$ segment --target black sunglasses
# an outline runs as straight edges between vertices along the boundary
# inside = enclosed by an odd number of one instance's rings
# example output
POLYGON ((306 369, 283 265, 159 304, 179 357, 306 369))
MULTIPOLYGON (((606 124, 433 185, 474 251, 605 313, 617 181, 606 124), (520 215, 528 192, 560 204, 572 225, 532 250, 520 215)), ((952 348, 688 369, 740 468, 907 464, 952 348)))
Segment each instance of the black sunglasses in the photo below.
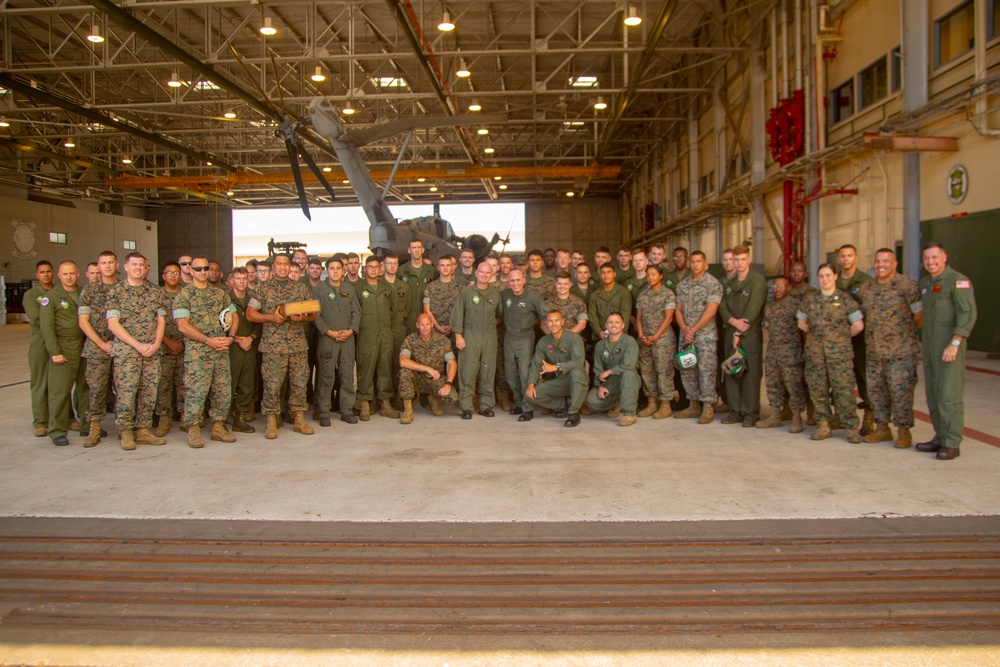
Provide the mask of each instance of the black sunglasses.
POLYGON ((209 271, 210 267, 206 266, 202 267, 196 267, 192 266, 191 269, 192 271, 196 271, 200 272, 205 271, 209 271))
POLYGON ((179 265, 182 266, 188 266, 192 263, 190 262, 179 262, 179 265))

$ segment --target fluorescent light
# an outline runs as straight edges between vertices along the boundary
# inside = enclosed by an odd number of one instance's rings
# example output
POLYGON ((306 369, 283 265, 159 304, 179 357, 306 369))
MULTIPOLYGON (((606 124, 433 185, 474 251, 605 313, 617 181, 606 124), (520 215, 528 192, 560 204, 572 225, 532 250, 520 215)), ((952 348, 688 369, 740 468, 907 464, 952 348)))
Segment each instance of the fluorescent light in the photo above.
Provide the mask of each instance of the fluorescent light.
POLYGON ((265 16, 264 23, 259 30, 262 35, 267 36, 272 36, 276 34, 277 30, 272 25, 271 18, 265 16))
POLYGON ((323 74, 321 66, 316 66, 314 74, 310 77, 312 81, 319 83, 326 80, 326 76, 323 74))
POLYGON ((444 11, 441 22, 437 26, 440 31, 445 32, 449 32, 455 30, 455 24, 452 22, 450 14, 448 11, 444 11))
POLYGON ((407 81, 402 77, 372 77, 370 81, 372 85, 378 88, 408 88, 409 86, 407 81))
POLYGON ((469 111, 476 112, 480 111, 482 108, 478 101, 477 100, 473 100, 473 102, 468 106, 469 111))
POLYGON ((194 86, 194 89, 199 91, 206 90, 220 90, 220 86, 208 80, 198 81, 194 86))
POLYGON ((581 88, 592 88, 597 87, 598 79, 596 76, 583 75, 581 76, 571 77, 567 80, 570 87, 581 88))
POLYGON ((634 5, 630 5, 623 23, 627 26, 632 27, 640 25, 643 19, 638 14, 637 9, 634 5))

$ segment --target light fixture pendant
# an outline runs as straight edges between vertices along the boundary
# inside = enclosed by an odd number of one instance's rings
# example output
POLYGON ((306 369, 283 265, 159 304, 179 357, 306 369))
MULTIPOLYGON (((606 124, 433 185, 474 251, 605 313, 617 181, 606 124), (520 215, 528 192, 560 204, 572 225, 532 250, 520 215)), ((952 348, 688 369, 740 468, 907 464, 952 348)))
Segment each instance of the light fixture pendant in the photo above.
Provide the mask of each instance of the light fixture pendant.
POLYGON ((487 147, 484 149, 484 153, 489 154, 493 154, 495 151, 496 150, 492 147, 487 147))
POLYGON ((64 140, 63 146, 66 148, 73 148, 77 145, 76 144, 73 140, 69 139, 65 141, 64 140))
POLYGON ((272 36, 277 33, 277 29, 272 26, 271 17, 265 17, 264 22, 259 31, 262 35, 267 36, 272 36))
POLYGON ((352 115, 356 113, 356 109, 354 107, 352 102, 349 99, 347 103, 341 112, 345 115, 352 115))
POLYGON ((489 130, 486 128, 481 128, 477 130, 477 134, 481 136, 485 136, 489 134, 489 130))
POLYGON ((594 104, 594 108, 597 110, 605 110, 608 105, 604 100, 603 96, 599 96, 594 104))
POLYGON ((471 72, 464 58, 460 59, 460 67, 456 72, 456 76, 460 78, 467 78, 471 76, 471 72))
POLYGON ((321 66, 316 66, 314 74, 310 77, 312 81, 319 83, 325 81, 327 77, 323 73, 321 66))
POLYGON ((452 22, 450 14, 448 11, 444 11, 441 22, 437 26, 440 31, 445 32, 449 32, 455 30, 455 24, 452 22))
POLYGON ((481 111, 482 108, 480 104, 477 100, 473 100, 469 107, 468 106, 469 111, 476 112, 481 111))
POLYGON ((180 81, 176 72, 173 72, 170 79, 167 84, 170 87, 174 88, 178 88, 182 86, 182 82, 180 81))
POLYGON ((637 8, 631 4, 628 8, 627 14, 624 20, 625 26, 634 27, 641 25, 642 19, 638 14, 637 8))
POLYGON ((96 22, 92 26, 92 30, 87 36, 87 40, 95 44, 103 43, 105 39, 100 33, 99 28, 96 22))
POLYGON ((10 126, 10 122, 4 117, 0 116, 0 127, 8 127, 10 126))
POLYGON ((229 119, 231 120, 236 118, 237 114, 233 111, 229 110, 231 111, 227 111, 223 114, 224 118, 229 119))
POLYGON ((121 159, 122 164, 130 164, 132 163, 132 159, 130 157, 126 156, 121 159))

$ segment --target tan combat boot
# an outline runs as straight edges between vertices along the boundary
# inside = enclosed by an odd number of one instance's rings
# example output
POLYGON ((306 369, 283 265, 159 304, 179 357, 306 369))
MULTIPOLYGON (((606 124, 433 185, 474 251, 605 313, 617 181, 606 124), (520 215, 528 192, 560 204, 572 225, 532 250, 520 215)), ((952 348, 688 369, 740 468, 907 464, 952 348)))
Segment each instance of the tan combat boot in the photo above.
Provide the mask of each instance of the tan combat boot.
POLYGON ((199 424, 193 424, 188 426, 187 433, 189 447, 197 449, 204 447, 204 442, 201 436, 199 424))
POLYGON ((912 446, 912 436, 908 427, 899 427, 897 431, 897 435, 894 446, 897 448, 908 448, 912 446))
POLYGON ((657 397, 650 397, 648 404, 644 409, 638 412, 637 416, 641 418, 645 418, 653 416, 659 409, 659 401, 657 397))
POLYGON ((856 444, 862 442, 862 437, 858 428, 848 429, 848 433, 847 440, 849 443, 856 444))
POLYGON ((255 428, 246 421, 244 414, 239 414, 239 413, 234 416, 232 427, 232 431, 244 433, 255 433, 255 428))
POLYGON ((699 417, 702 413, 702 402, 697 400, 691 400, 689 407, 679 412, 674 413, 674 418, 681 419, 692 418, 699 417))
POLYGON ((367 400, 359 400, 360 408, 359 421, 370 421, 370 402, 367 400))
POLYGON ((509 396, 507 391, 500 391, 498 395, 500 408, 502 410, 508 413, 511 408, 511 404, 509 396))
POLYGON ((47 436, 48 432, 47 427, 43 426, 34 427, 34 437, 43 437, 47 436))
POLYGON ((636 415, 622 415, 617 424, 622 427, 627 427, 636 424, 637 420, 636 415))
POLYGON ((702 411, 698 421, 699 424, 711 424, 714 419, 714 404, 706 402, 702 406, 702 411))
POLYGON ((864 441, 868 443, 876 443, 884 441, 893 441, 893 435, 888 425, 889 424, 878 424, 873 430, 869 431, 867 435, 864 436, 864 441))
POLYGON ((413 420, 412 399, 403 399, 403 412, 400 418, 400 422, 403 424, 410 424, 413 420))
POLYGON ((293 428, 294 432, 306 435, 311 435, 315 433, 314 429, 306 423, 303 411, 294 412, 294 426, 293 428))
POLYGON ((400 417, 400 413, 392 407, 390 401, 386 399, 382 399, 380 402, 380 413, 383 417, 395 419, 400 417))
POLYGON ((661 397, 659 409, 652 416, 653 419, 661 419, 670 418, 673 414, 669 399, 661 397))
POLYGON ((823 440, 829 438, 831 434, 830 422, 826 420, 819 420, 817 430, 812 434, 811 439, 814 440, 823 440))
POLYGON ((267 439, 276 439, 278 426, 277 423, 277 415, 272 413, 266 415, 267 424, 264 437, 267 439))
POLYGON ((791 423, 790 427, 789 432, 794 434, 801 433, 804 429, 802 416, 800 412, 794 411, 792 415, 791 423))
POLYGON ((171 429, 170 415, 161 415, 155 433, 155 435, 159 437, 163 437, 169 433, 171 429))
POLYGON ((215 421, 213 425, 210 437, 211 441, 216 441, 228 443, 234 442, 236 441, 236 437, 226 429, 225 423, 221 421, 215 421))
POLYGON ((157 445, 162 445, 166 444, 166 440, 163 438, 150 432, 148 428, 139 428, 135 434, 134 440, 136 444, 157 445))
POLYGON ((621 409, 620 405, 613 408, 606 413, 606 417, 613 419, 618 419, 621 415, 621 409))
POLYGON ((431 411, 434 416, 443 416, 443 410, 442 405, 437 395, 433 393, 428 394, 428 405, 431 411))
POLYGON ((130 451, 136 449, 136 444, 133 436, 133 432, 131 428, 127 428, 120 432, 121 445, 121 449, 130 451))
POLYGON ((88 435, 84 442, 84 447, 94 447, 101 441, 101 432, 100 421, 96 420, 92 420, 90 423, 90 430, 88 435))
POLYGON ((869 434, 875 429, 875 425, 873 419, 873 412, 869 409, 865 409, 861 429, 862 434, 869 434))
POLYGON ((783 418, 782 409, 778 408, 774 408, 767 419, 758 421, 755 427, 764 429, 774 427, 778 427, 782 426, 784 420, 783 418))

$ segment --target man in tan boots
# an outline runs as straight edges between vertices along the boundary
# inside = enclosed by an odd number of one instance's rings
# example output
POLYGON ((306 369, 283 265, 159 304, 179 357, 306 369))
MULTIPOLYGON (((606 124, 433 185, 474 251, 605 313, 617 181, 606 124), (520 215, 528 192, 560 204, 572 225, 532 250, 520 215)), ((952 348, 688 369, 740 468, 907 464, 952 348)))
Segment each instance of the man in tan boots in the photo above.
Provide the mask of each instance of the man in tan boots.
POLYGON ((457 361, 448 338, 435 330, 430 316, 424 313, 419 315, 416 322, 417 332, 409 334, 403 342, 399 355, 399 395, 403 402, 404 409, 400 422, 407 425, 413 421, 412 402, 420 393, 427 393, 429 406, 435 417, 443 414, 441 403, 456 403, 459 396, 453 384, 457 371, 457 361))

